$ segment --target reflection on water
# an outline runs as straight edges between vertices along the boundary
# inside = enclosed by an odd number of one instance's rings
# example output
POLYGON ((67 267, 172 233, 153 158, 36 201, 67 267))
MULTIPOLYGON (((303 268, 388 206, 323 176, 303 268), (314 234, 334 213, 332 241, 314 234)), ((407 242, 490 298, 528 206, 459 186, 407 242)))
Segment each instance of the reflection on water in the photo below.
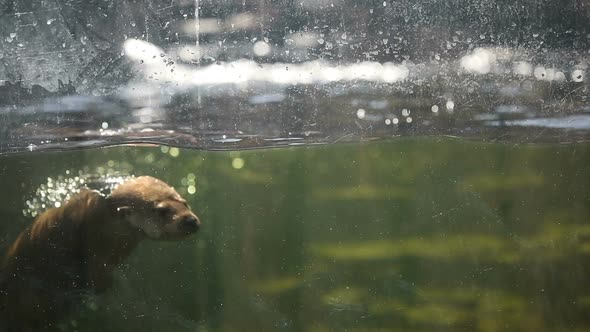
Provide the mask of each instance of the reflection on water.
POLYGON ((8 191, 1 193, 0 219, 15 221, 1 224, 3 248, 30 222, 21 211, 38 186, 70 169, 106 174, 114 170, 158 176, 173 185, 206 222, 198 241, 143 243, 117 272, 114 291, 89 301, 64 325, 64 329, 90 331, 143 329, 153 331, 232 330, 351 331, 531 331, 585 330, 589 328, 590 290, 587 284, 590 252, 589 196, 590 154, 589 145, 524 145, 490 144, 436 138, 430 139, 402 139, 387 142, 273 150, 205 152, 164 147, 125 147, 85 151, 3 156, 1 172, 8 191))
POLYGON ((32 89, 10 83, 0 86, 0 102, 20 93, 32 97, 0 107, 0 153, 48 150, 61 150, 129 143, 152 143, 208 150, 227 150, 364 141, 394 137, 447 135, 488 141, 569 143, 587 141, 590 133, 587 99, 588 85, 586 79, 579 82, 572 79, 558 82, 510 70, 510 64, 495 63, 489 73, 470 73, 461 69, 458 63, 418 65, 369 62, 336 65, 321 61, 292 64, 279 63, 259 64, 249 60, 214 64, 197 68, 184 64, 174 64, 176 71, 164 70, 169 65, 145 50, 149 48, 145 42, 133 41, 138 45, 137 56, 156 59, 152 65, 146 60, 138 70, 139 76, 120 92, 109 97, 69 96, 61 92, 51 93, 51 97, 38 99, 32 89), (162 78, 155 81, 149 77, 156 71, 162 78))
POLYGON ((112 0, 99 0, 97 6, 70 0, 57 7, 42 1, 14 0, 5 9, 0 30, 0 86, 0 153, 71 149, 131 143, 154 143, 197 149, 226 150, 363 141, 403 136, 453 136, 493 141, 570 143, 589 140, 588 21, 587 8, 577 3, 557 5, 546 1, 533 5, 522 1, 494 6, 495 1, 460 4, 416 0, 414 4, 390 3, 303 2, 179 1, 169 5, 152 0, 116 6, 112 0))

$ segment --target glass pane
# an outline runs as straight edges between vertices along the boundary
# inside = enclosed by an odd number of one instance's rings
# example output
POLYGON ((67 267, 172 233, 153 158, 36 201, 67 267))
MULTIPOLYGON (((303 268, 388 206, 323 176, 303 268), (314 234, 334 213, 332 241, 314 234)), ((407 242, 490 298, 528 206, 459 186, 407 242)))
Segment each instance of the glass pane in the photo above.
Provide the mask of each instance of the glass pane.
POLYGON ((588 68, 590 61, 590 3, 586 0, 364 0, 89 0, 0 0, 0 189, 0 249, 5 257, 0 270, 0 332, 7 331, 418 331, 590 331, 588 278, 590 245, 590 112, 588 68))

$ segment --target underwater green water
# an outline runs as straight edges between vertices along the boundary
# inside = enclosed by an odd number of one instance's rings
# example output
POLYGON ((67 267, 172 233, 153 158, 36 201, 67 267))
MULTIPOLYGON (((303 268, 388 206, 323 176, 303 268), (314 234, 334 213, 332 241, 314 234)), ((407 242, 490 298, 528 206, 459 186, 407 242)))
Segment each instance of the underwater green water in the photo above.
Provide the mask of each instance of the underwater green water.
POLYGON ((117 272, 116 286, 103 296, 87 301, 61 329, 67 331, 546 331, 590 331, 590 145, 518 145, 477 143, 457 140, 416 138, 375 143, 228 152, 207 152, 156 147, 122 147, 70 152, 0 156, 0 245, 3 251, 32 220, 22 215, 26 200, 34 197, 36 188, 67 171, 104 172, 111 170, 158 177, 176 187, 204 222, 199 234, 181 242, 144 241, 117 272))

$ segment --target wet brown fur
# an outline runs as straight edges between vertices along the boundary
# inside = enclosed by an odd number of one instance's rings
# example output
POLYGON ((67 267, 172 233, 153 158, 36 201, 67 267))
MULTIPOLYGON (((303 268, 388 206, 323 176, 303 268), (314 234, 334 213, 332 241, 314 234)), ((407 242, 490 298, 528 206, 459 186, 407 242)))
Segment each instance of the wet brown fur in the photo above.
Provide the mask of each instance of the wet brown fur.
POLYGON ((84 190, 74 196, 61 207, 47 210, 19 235, 7 252, 0 275, 0 331, 41 331, 50 329, 66 315, 84 293, 104 293, 112 284, 112 272, 133 250, 141 240, 147 237, 172 240, 181 238, 196 231, 200 221, 191 211, 186 202, 176 191, 165 183, 152 177, 143 176, 129 180, 120 185, 106 198, 94 191, 84 190))

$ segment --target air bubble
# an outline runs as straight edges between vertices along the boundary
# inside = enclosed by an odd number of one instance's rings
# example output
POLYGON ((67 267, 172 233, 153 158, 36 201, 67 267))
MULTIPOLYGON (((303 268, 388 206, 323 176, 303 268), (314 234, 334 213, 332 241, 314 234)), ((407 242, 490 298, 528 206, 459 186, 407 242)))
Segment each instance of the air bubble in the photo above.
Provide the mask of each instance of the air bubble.
POLYGON ((245 161, 241 158, 234 158, 232 161, 232 167, 235 169, 240 169, 244 167, 245 161))
POLYGON ((174 157, 178 157, 180 153, 180 150, 178 148, 174 147, 170 148, 169 152, 170 156, 174 157))
POLYGON ((196 187, 192 185, 187 188, 187 192, 192 195, 193 193, 194 195, 196 191, 196 187))

